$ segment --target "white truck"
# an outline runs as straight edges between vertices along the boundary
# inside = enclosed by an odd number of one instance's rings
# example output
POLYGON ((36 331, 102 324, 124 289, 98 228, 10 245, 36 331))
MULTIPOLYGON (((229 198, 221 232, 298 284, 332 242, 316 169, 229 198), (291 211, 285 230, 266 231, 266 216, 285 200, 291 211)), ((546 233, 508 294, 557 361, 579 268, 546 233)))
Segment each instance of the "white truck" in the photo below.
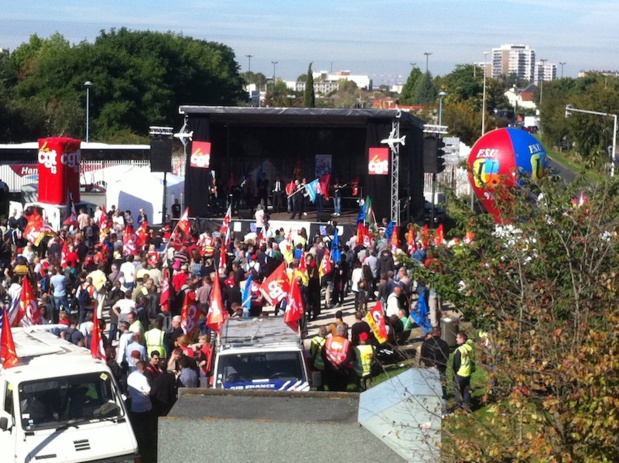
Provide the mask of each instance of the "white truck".
POLYGON ((92 358, 89 350, 69 343, 49 332, 32 327, 11 329, 20 363, 16 366, 0 370, 0 459, 3 463, 14 462, 92 462, 103 463, 139 461, 138 447, 119 388, 105 362, 92 358))
POLYGON ((310 391, 305 353, 301 337, 285 324, 282 317, 231 318, 222 326, 221 335, 217 338, 214 352, 214 387, 224 389, 238 389, 247 390, 264 389, 284 391, 310 391))

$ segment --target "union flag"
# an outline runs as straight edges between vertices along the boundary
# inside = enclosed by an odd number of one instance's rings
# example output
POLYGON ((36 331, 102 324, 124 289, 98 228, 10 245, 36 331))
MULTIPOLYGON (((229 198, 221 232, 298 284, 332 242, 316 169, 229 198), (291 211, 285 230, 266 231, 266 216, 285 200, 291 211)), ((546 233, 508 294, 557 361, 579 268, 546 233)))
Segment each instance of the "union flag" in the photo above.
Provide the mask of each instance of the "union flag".
POLYGON ((290 283, 286 273, 286 263, 283 262, 272 274, 263 281, 260 287, 260 290, 271 305, 274 305, 286 298, 287 294, 290 290, 290 283))
POLYGON ((220 284, 221 285, 219 277, 216 275, 214 279, 211 295, 210 306, 207 318, 207 326, 221 335, 221 329, 226 320, 230 317, 223 304, 223 301, 220 284))
POLYGON ((51 226, 44 221, 42 216, 41 216, 36 208, 35 208, 33 213, 28 218, 28 222, 24 231, 24 236, 28 241, 33 243, 37 247, 46 236, 55 236, 55 233, 51 226))
POLYGON ((18 359, 15 348, 15 344, 13 338, 6 308, 5 308, 0 311, 0 356, 2 360, 3 368, 9 368, 17 365, 18 359))
POLYGON ((191 338, 192 338, 197 327, 200 314, 197 306, 195 293, 192 291, 188 291, 185 296, 181 312, 181 326, 185 334, 191 338))
POLYGON ((299 328, 298 322, 303 318, 304 310, 298 278, 294 278, 287 297, 287 304, 284 316, 284 321, 293 331, 297 332, 299 328))
POLYGON ((30 325, 38 325, 42 323, 42 316, 31 284, 28 278, 24 278, 21 291, 17 312, 17 316, 15 320, 12 320, 12 326, 17 326, 20 320, 25 317, 30 325))
POLYGON ((137 237, 131 224, 127 224, 124 231, 123 238, 123 255, 137 255, 137 237))
POLYGON ((97 310, 93 310, 93 328, 91 334, 91 343, 90 348, 92 357, 107 361, 107 357, 105 353, 105 349, 102 335, 97 313, 97 310))
POLYGON ((148 231, 148 224, 146 220, 144 220, 141 224, 136 233, 136 242, 137 248, 142 249, 145 245, 149 234, 148 231))
POLYGON ((326 275, 330 273, 333 269, 330 253, 328 249, 325 249, 325 250, 319 269, 319 277, 321 278, 326 275))
POLYGON ((169 271, 167 267, 163 271, 161 286, 160 304, 162 311, 166 312, 170 312, 170 290, 169 271))

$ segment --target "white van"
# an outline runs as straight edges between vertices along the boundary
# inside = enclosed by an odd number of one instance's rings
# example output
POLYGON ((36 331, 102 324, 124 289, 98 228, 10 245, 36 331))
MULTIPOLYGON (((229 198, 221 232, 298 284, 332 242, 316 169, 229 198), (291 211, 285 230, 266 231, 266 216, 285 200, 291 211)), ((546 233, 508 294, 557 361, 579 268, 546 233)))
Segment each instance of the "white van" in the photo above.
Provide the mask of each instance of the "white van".
POLYGON ((310 391, 306 362, 306 358, 301 337, 285 324, 282 317, 231 318, 222 326, 221 335, 216 341, 214 368, 214 388, 247 390, 264 389, 286 391, 310 391))
POLYGON ((104 362, 93 358, 88 350, 65 341, 40 327, 12 328, 16 351, 21 363, 14 367, 0 370, 0 453, 2 462, 33 462, 38 461, 66 463, 77 462, 139 462, 138 447, 121 394, 110 370, 104 362))

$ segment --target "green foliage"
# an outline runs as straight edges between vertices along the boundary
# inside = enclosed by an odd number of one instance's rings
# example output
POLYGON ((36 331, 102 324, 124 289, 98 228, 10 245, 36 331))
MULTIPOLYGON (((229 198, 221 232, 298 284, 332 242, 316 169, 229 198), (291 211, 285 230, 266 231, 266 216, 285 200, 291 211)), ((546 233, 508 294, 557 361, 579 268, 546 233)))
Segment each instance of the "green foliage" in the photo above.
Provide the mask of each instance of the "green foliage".
POLYGON ((438 92, 435 86, 431 75, 429 71, 423 75, 422 79, 419 79, 415 89, 415 94, 413 104, 422 105, 435 104, 438 96, 438 92))
POLYGON ((218 43, 192 39, 178 34, 146 31, 136 32, 123 29, 102 31, 93 44, 85 42, 71 46, 59 33, 45 40, 35 35, 26 43, 17 48, 3 66, 1 74, 10 88, 10 108, 14 112, 16 123, 27 123, 27 130, 10 129, 11 141, 30 140, 39 136, 64 134, 80 138, 85 133, 85 81, 91 81, 94 85, 91 89, 91 131, 94 139, 102 140, 112 137, 118 130, 127 130, 146 135, 150 125, 166 125, 173 126, 178 124, 178 107, 183 104, 210 105, 232 105, 246 99, 234 54, 230 48, 218 43))
POLYGON ((474 325, 487 332, 487 340, 478 344, 488 378, 484 388, 487 407, 482 416, 473 413, 457 423, 446 442, 445 455, 457 456, 460 461, 502 462, 507 461, 580 461, 584 462, 619 461, 618 440, 619 420, 619 313, 616 302, 618 289, 619 241, 616 231, 619 225, 619 184, 611 181, 593 185, 581 179, 569 185, 552 176, 536 185, 526 181, 519 190, 497 190, 494 195, 501 198, 502 219, 512 224, 502 227, 500 236, 490 216, 462 217, 461 227, 472 230, 475 235, 474 244, 437 249, 445 273, 434 278, 435 286, 441 295, 455 304, 474 325), (571 203, 584 191, 586 201, 579 208, 571 203), (531 200, 540 193, 544 196, 537 202, 531 200))
POLYGON ((312 108, 316 106, 314 86, 314 82, 312 68, 312 63, 310 63, 308 68, 305 88, 303 102, 303 106, 306 107, 312 108))
POLYGON ((418 67, 413 67, 408 77, 406 82, 402 88, 400 98, 400 102, 405 105, 413 105, 415 101, 415 93, 418 83, 423 76, 423 74, 418 67))

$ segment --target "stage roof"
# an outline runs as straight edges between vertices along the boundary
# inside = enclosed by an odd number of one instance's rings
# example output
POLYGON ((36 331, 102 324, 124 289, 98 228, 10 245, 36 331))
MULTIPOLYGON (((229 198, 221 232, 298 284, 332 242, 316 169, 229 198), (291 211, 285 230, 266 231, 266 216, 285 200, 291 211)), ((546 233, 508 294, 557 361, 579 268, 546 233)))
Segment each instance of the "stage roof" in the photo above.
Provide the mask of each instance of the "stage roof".
POLYGON ((266 108, 248 107, 194 106, 179 106, 179 113, 190 116, 208 116, 212 123, 235 124, 249 124, 256 126, 286 125, 291 126, 297 125, 308 126, 331 126, 336 125, 342 127, 365 127, 369 121, 386 120, 395 120, 400 113, 400 127, 416 127, 423 129, 424 121, 407 112, 394 109, 383 110, 347 108, 343 109, 321 108, 266 108))

